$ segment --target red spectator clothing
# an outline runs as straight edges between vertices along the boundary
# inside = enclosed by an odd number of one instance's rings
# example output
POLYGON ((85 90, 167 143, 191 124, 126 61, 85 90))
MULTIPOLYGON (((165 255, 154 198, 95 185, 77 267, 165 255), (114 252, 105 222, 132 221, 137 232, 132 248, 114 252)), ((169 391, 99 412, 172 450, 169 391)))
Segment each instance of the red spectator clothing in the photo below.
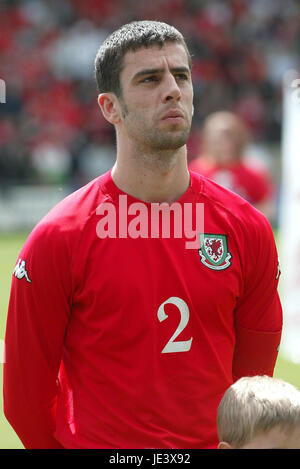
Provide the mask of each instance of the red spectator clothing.
POLYGON ((192 161, 189 166, 191 170, 199 173, 243 197, 250 203, 254 205, 263 201, 272 199, 274 192, 274 188, 271 180, 266 171, 251 166, 246 162, 242 161, 230 166, 222 166, 214 165, 206 161, 205 158, 199 157, 192 161))
MULTIPOLYGON (((198 204, 204 203, 204 231, 200 248, 186 249, 187 237, 164 236, 156 237, 125 237, 123 216, 127 216, 128 229, 135 218, 134 211, 121 210, 120 197, 127 195, 115 186, 109 171, 63 200, 44 217, 30 235, 20 253, 13 276, 5 339, 6 353, 4 368, 4 413, 26 448, 216 448, 218 443, 216 424, 217 407, 223 394, 233 381, 243 375, 273 373, 282 324, 282 310, 277 292, 278 274, 278 257, 271 227, 265 217, 243 199, 192 171, 189 188, 177 202, 183 208, 192 207, 194 216, 198 204), (116 211, 117 237, 99 238, 99 227, 108 212, 108 205, 116 211), (252 353, 257 342, 261 353, 252 353)), ((139 201, 129 195, 126 200, 129 208, 139 201)), ((152 204, 146 204, 150 218, 152 204)))

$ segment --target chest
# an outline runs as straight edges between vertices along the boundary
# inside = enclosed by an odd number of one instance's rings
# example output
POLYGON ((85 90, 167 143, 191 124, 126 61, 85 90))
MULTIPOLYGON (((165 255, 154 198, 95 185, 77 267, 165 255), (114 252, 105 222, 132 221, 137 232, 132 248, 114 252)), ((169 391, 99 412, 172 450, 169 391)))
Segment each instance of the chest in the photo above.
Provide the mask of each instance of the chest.
POLYGON ((94 324, 97 330, 110 331, 115 330, 119 334, 135 334, 135 338, 144 332, 152 332, 155 337, 159 328, 165 342, 175 334, 174 342, 181 337, 190 337, 193 329, 209 330, 212 335, 226 325, 231 329, 234 319, 234 307, 242 288, 242 277, 239 256, 234 243, 228 239, 220 246, 222 238, 209 234, 205 240, 207 246, 200 249, 187 249, 183 239, 111 239, 101 240, 95 238, 91 244, 83 250, 79 257, 79 286, 74 297, 74 314, 89 327, 94 324))

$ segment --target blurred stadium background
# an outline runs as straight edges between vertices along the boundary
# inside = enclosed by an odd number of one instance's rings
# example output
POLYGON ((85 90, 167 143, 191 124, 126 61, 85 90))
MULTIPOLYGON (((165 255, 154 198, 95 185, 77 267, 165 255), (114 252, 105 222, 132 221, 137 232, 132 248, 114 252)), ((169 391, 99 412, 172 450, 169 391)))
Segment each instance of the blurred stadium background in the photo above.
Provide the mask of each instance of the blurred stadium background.
MULTIPOLYGON (((242 117, 251 131, 253 139, 249 153, 263 162, 270 172, 278 190, 276 198, 279 202, 281 189, 282 79, 286 70, 300 68, 300 6, 297 0, 156 0, 147 1, 125 0, 2 0, 0 4, 0 78, 6 85, 5 99, 0 100, 0 339, 4 338, 7 307, 11 277, 18 253, 28 233, 41 217, 59 200, 112 166, 115 158, 114 130, 102 117, 96 101, 97 95, 93 69, 96 52, 103 39, 112 31, 126 22, 142 19, 166 21, 182 31, 192 53, 194 64, 192 73, 195 92, 195 111, 192 131, 188 146, 190 161, 197 156, 201 139, 201 124, 208 113, 224 109, 233 111, 242 117)), ((293 383, 300 389, 300 367, 280 355, 275 374, 293 383)), ((0 422, 0 448, 22 448, 21 444, 3 416, 1 401, 0 422)), ((277 237, 278 216, 272 222, 277 237)))

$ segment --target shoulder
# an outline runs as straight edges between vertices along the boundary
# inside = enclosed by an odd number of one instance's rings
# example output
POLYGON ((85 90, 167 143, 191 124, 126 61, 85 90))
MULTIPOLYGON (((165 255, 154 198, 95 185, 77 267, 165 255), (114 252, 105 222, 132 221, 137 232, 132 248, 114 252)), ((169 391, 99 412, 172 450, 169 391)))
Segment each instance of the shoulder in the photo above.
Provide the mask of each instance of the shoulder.
POLYGON ((105 196, 104 189, 105 191, 105 183, 108 173, 98 177, 66 197, 49 211, 39 224, 47 223, 54 224, 63 224, 64 229, 75 227, 79 227, 84 224, 90 215, 94 213, 97 207, 105 196))
POLYGON ((91 218, 95 213, 98 206, 106 197, 105 190, 106 179, 110 176, 108 172, 103 175, 98 177, 79 189, 64 198, 47 213, 34 228, 28 238, 26 244, 29 247, 38 243, 45 246, 70 246, 80 239, 82 233, 88 225, 91 218))
POLYGON ((270 224, 266 217, 250 203, 237 194, 200 174, 190 171, 191 179, 191 185, 199 200, 204 202, 204 212, 208 212, 210 216, 214 216, 226 220, 229 225, 234 224, 244 230, 253 232, 254 231, 272 231, 270 224))
POLYGON ((237 194, 205 176, 190 170, 191 182, 191 186, 195 193, 204 199, 204 203, 215 205, 217 207, 223 208, 223 210, 228 211, 234 209, 239 212, 246 209, 251 211, 252 209, 251 205, 243 198, 237 194))
POLYGON ((267 275, 275 281, 278 272, 278 256, 277 249, 272 227, 268 219, 258 210, 243 198, 227 189, 208 179, 203 176, 191 174, 192 178, 192 184, 197 194, 197 200, 204 203, 204 225, 206 232, 211 233, 217 232, 226 234, 230 240, 231 246, 234 245, 237 257, 240 263, 240 268, 245 280, 245 285, 251 285, 255 277, 259 275, 267 275))

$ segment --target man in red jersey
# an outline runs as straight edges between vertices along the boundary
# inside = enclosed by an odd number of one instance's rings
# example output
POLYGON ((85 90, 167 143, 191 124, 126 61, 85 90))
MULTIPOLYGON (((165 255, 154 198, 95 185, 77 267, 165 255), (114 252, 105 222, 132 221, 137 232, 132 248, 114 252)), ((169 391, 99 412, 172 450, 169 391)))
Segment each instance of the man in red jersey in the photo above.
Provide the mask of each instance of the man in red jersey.
POLYGON ((188 171, 186 146, 193 113, 193 93, 190 57, 182 36, 176 29, 163 23, 146 21, 130 23, 112 34, 100 48, 96 60, 96 76, 99 92, 99 104, 104 117, 116 128, 117 158, 112 170, 97 178, 62 201, 45 216, 32 232, 20 253, 13 277, 6 332, 6 362, 4 366, 4 403, 5 415, 27 448, 217 448, 216 412, 221 397, 234 380, 246 374, 273 374, 282 327, 282 312, 277 292, 278 274, 278 258, 271 228, 266 218, 240 197, 195 173, 188 171), (198 232, 199 246, 188 249, 185 229, 187 219, 178 221, 177 214, 186 214, 195 221, 198 206, 204 206, 204 228, 198 232), (170 231, 153 230, 152 207, 161 204, 177 222, 170 231))

